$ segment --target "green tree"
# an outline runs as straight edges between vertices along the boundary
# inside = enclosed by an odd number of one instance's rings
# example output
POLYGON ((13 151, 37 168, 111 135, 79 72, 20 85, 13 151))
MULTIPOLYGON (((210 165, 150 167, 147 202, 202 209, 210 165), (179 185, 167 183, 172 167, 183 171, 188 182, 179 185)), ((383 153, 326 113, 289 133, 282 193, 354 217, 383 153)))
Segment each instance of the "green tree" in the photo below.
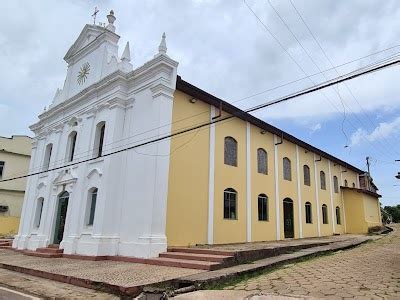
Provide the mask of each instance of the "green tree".
POLYGON ((400 205, 395 205, 397 206, 386 206, 385 205, 384 210, 392 216, 392 221, 395 223, 400 223, 400 205))

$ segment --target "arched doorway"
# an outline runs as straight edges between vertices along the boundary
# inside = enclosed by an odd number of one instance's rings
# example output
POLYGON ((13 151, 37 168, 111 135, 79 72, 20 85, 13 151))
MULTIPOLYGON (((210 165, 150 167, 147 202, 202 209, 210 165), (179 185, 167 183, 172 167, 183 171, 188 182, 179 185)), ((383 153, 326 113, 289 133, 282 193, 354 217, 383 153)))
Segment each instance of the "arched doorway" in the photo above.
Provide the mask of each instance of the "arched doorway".
POLYGON ((55 228, 54 239, 53 243, 56 244, 60 244, 60 243, 63 239, 63 237, 68 206, 69 194, 67 191, 65 191, 60 194, 59 193, 58 199, 57 212, 55 228))
POLYGON ((294 220, 293 205, 293 201, 289 198, 285 198, 283 201, 284 222, 284 237, 287 238, 294 238, 294 220))

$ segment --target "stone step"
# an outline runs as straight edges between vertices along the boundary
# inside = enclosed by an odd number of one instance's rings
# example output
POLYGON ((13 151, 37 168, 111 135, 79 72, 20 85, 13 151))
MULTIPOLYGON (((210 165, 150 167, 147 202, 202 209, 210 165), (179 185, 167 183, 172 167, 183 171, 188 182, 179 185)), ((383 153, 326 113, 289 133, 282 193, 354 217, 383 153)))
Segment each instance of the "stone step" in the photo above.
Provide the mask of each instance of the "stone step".
POLYGON ((0 245, 0 249, 12 249, 12 246, 11 245, 7 246, 4 246, 0 245))
POLYGON ((50 244, 49 243, 48 248, 59 248, 60 245, 58 244, 50 244))
POLYGON ((47 247, 48 248, 37 248, 36 250, 37 252, 46 253, 63 253, 64 249, 55 248, 51 248, 47 247))
POLYGON ((192 248, 178 247, 174 247, 172 248, 168 248, 167 251, 170 252, 177 252, 203 254, 215 255, 230 256, 234 256, 235 252, 235 251, 218 250, 202 248, 192 248))
POLYGON ((61 253, 46 253, 40 252, 29 250, 24 250, 23 253, 24 254, 31 256, 33 256, 45 258, 59 258, 63 256, 63 254, 61 253))
POLYGON ((208 271, 215 270, 221 268, 221 264, 216 262, 204 261, 198 261, 190 260, 178 259, 162 257, 157 257, 159 258, 154 258, 146 259, 145 263, 147 264, 173 267, 188 268, 193 269, 210 270, 208 271))
POLYGON ((187 260, 203 261, 218 262, 222 263, 231 260, 235 259, 234 258, 233 256, 224 255, 206 254, 193 253, 181 252, 163 252, 165 253, 160 253, 159 257, 171 258, 187 260))
POLYGON ((0 241, 0 246, 12 246, 12 241, 0 241))

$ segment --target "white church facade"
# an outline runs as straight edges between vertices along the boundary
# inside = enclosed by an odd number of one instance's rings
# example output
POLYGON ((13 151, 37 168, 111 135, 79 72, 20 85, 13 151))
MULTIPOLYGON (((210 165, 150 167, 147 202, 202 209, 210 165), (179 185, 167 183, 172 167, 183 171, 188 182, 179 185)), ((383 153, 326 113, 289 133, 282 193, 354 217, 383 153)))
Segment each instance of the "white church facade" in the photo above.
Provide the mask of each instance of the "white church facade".
POLYGON ((165 33, 154 57, 135 70, 131 64, 129 43, 125 46, 122 56, 118 56, 118 36, 115 32, 114 14, 111 10, 106 26, 86 25, 65 56, 68 68, 63 88, 57 91, 52 104, 39 117, 39 121, 30 127, 35 134, 30 169, 32 175, 28 179, 19 231, 13 242, 13 248, 33 250, 56 243, 67 254, 98 256, 110 256, 155 257, 169 246, 186 246, 198 244, 220 244, 321 236, 351 232, 365 232, 368 228, 381 224, 377 190, 360 185, 363 171, 256 118, 182 80, 177 74, 178 62, 168 57, 165 33), (234 120, 211 125, 175 138, 162 138, 184 129, 220 118, 228 115, 235 115, 234 120))

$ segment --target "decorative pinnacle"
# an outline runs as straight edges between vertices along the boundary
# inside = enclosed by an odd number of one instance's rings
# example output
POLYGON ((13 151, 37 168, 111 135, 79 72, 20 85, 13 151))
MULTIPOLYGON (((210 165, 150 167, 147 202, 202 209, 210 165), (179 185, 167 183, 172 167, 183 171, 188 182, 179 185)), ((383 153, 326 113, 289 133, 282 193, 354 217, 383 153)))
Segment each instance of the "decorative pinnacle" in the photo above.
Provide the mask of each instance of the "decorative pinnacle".
POLYGON ((114 15, 114 11, 112 9, 109 14, 108 16, 107 14, 107 18, 109 23, 106 27, 106 29, 112 32, 115 32, 115 27, 113 23, 115 22, 116 18, 114 15))
POLYGON ((124 61, 130 62, 131 59, 130 52, 129 42, 127 42, 126 46, 122 55, 121 60, 124 61))
POLYGON ((112 9, 109 14, 108 16, 107 14, 107 17, 109 24, 113 24, 116 19, 115 15, 114 17, 114 12, 112 9))
POLYGON ((167 50, 166 40, 166 36, 165 31, 162 36, 162 39, 158 48, 159 52, 159 54, 166 54, 167 50))

